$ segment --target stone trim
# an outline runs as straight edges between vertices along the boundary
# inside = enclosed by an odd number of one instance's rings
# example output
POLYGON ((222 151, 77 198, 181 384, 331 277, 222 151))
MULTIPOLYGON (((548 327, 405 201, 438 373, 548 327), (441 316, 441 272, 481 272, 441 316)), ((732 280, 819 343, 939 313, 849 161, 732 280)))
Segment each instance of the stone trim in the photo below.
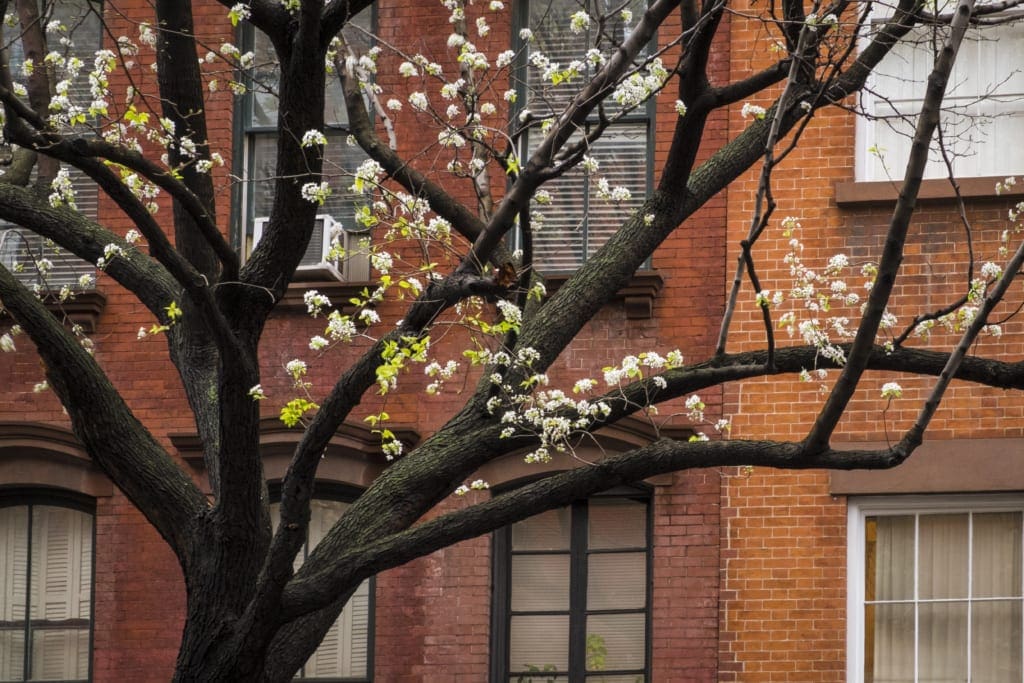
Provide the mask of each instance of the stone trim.
POLYGON ((113 496, 113 485, 99 467, 94 464, 83 446, 69 429, 41 423, 0 421, 0 486, 5 488, 26 487, 54 487, 75 491, 94 498, 113 496))

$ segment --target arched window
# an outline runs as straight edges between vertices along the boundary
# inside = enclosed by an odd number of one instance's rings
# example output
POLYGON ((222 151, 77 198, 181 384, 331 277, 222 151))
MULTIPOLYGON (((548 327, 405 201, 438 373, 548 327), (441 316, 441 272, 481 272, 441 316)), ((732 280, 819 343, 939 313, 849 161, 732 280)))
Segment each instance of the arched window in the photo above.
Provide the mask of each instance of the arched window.
POLYGON ((91 650, 94 553, 94 509, 91 503, 80 497, 53 492, 31 495, 16 493, 0 493, 0 681, 38 680, 89 681, 91 674, 91 650))
MULTIPOLYGON (((298 680, 370 681, 372 672, 373 582, 371 578, 363 582, 351 598, 339 617, 315 652, 302 668, 297 676, 298 680)), ((348 507, 354 496, 347 489, 331 488, 323 490, 324 486, 318 486, 317 493, 318 497, 311 502, 311 516, 307 540, 296 561, 296 569, 300 566, 309 553, 323 538, 348 507)), ((275 530, 280 520, 280 503, 272 503, 271 508, 272 522, 275 530)))

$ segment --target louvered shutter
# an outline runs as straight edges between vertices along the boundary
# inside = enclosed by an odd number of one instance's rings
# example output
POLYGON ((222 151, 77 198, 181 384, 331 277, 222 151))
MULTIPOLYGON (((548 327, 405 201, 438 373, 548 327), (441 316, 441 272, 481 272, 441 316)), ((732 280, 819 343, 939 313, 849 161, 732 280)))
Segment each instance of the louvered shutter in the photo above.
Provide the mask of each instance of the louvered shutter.
POLYGON ((30 609, 32 622, 37 625, 31 632, 32 680, 62 680, 85 679, 88 675, 88 644, 92 581, 92 520, 90 515, 72 509, 34 505, 32 525, 32 567, 30 609))
MULTIPOLYGON (((358 588, 326 635, 320 645, 304 666, 298 677, 305 679, 349 677, 359 678, 367 676, 368 664, 370 581, 364 581, 358 588)), ((312 500, 311 505, 311 514, 308 537, 308 549, 315 548, 348 507, 348 503, 332 500, 312 500)), ((280 504, 272 504, 271 509, 271 520, 275 529, 280 522, 280 504)), ((296 569, 301 565, 301 557, 296 559, 296 569)))
POLYGON ((24 506, 0 508, 0 621, 3 625, 0 635, 0 681, 23 680, 25 643, 24 639, 27 572, 28 568, 28 508, 24 506))

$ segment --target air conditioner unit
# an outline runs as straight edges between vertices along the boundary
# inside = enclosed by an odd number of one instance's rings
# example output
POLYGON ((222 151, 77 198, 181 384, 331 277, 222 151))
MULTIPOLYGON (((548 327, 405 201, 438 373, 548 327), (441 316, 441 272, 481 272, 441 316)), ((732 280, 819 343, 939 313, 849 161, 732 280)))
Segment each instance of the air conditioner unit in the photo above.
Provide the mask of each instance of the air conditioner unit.
POLYGON ((28 287, 39 285, 56 292, 66 285, 74 289, 80 289, 79 283, 82 275, 95 275, 95 266, 67 251, 62 250, 44 237, 8 224, 8 228, 0 225, 0 263, 14 274, 18 280, 28 287), (38 259, 47 259, 52 265, 45 279, 36 266, 38 259))
MULTIPOLYGON (((360 243, 368 236, 368 230, 361 227, 354 229, 344 225, 328 214, 318 214, 316 220, 312 236, 295 274, 295 279, 299 281, 311 281, 327 279, 336 279, 340 281, 368 281, 370 273, 368 249, 360 243), (331 241, 335 236, 339 239, 346 255, 340 262, 330 261, 331 241)), ((254 220, 253 229, 253 248, 259 242, 269 221, 269 217, 259 217, 254 220)))

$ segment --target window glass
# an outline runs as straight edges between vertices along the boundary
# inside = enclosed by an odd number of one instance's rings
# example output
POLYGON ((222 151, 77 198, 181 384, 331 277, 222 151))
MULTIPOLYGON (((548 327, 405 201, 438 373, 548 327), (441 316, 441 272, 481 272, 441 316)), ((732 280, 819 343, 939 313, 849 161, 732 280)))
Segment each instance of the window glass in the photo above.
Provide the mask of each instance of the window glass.
POLYGON ((863 592, 863 680, 868 682, 903 681, 914 683, 942 680, 999 681, 1022 680, 1022 588, 1021 565, 1022 511, 1018 509, 1006 511, 922 511, 914 514, 866 515, 864 519, 863 553, 865 584, 863 592))
MULTIPOLYGON (((320 645, 297 675, 298 679, 318 679, 322 678, 360 681, 369 679, 370 635, 372 624, 371 604, 372 580, 367 580, 362 583, 348 602, 320 645)), ((308 554, 323 538, 348 507, 348 503, 335 500, 318 499, 311 502, 311 515, 308 533, 308 540, 294 563, 297 569, 308 554)), ((271 507, 271 519, 275 529, 280 522, 280 503, 273 503, 271 507)))
MULTIPOLYGON (((649 189, 650 161, 648 137, 651 129, 651 107, 642 105, 611 124, 592 146, 589 155, 599 163, 598 169, 589 171, 578 166, 565 175, 544 185, 543 189, 550 193, 551 201, 531 206, 535 268, 546 273, 571 272, 596 252, 641 205, 649 189)), ((584 6, 575 0, 531 0, 524 15, 533 37, 526 45, 528 56, 520 80, 522 105, 540 117, 563 111, 596 68, 586 57, 587 51, 596 49, 606 56, 625 39, 643 13, 644 3, 637 0, 587 3, 592 15, 590 26, 574 31, 569 18, 584 6), (565 71, 572 64, 579 75, 553 86, 552 71, 565 71), (606 16, 598 22, 597 12, 606 16)), ((538 128, 532 128, 525 137, 526 151, 532 151, 544 137, 538 128)), ((619 106, 610 98, 604 107, 607 115, 621 114, 619 106)))
POLYGON ((24 681, 43 680, 84 681, 89 679, 93 573, 93 516, 87 512, 58 506, 30 504, 0 507, 0 681, 24 681))
POLYGON ((568 683, 591 681, 645 680, 647 663, 648 569, 650 555, 647 500, 620 497, 604 497, 578 502, 566 508, 545 512, 506 528, 496 536, 496 562, 506 563, 496 576, 503 577, 496 585, 496 610, 509 610, 496 618, 507 625, 496 630, 507 633, 507 640, 494 643, 499 678, 514 681, 564 681, 568 683))
MULTIPOLYGON (((944 100, 941 128, 955 173, 960 176, 1011 175, 1024 169, 1024 149, 1019 145, 1005 145, 1001 141, 1022 139, 1024 131, 1024 71, 1015 67, 1024 49, 1024 23, 1015 22, 996 25, 971 26, 962 43, 944 100)), ((868 116, 861 129, 860 179, 876 181, 902 177, 928 76, 934 66, 934 48, 945 40, 948 28, 920 27, 908 34, 879 65, 862 100, 868 116)), ((948 172, 934 142, 925 177, 945 177, 948 172)))
MULTIPOLYGON (((0 264, 13 272, 24 285, 37 288, 39 292, 57 294, 65 286, 73 289, 88 289, 93 287, 95 271, 93 265, 73 255, 40 236, 12 224, 0 222, 0 264), (83 281, 83 276, 91 276, 83 281)), ((57 21, 65 30, 58 32, 50 31, 47 36, 47 48, 80 59, 88 66, 95 61, 95 53, 102 45, 101 19, 98 13, 100 4, 86 0, 48 1, 40 3, 40 20, 44 25, 57 21), (69 38, 69 45, 62 45, 59 41, 61 37, 69 38)), ((88 218, 95 219, 98 215, 99 188, 83 172, 68 166, 69 177, 73 186, 77 210, 88 218)), ((92 100, 87 66, 69 83, 68 98, 74 105, 87 109, 92 100)), ((20 40, 12 40, 8 46, 12 74, 22 74, 24 56, 20 40)))

